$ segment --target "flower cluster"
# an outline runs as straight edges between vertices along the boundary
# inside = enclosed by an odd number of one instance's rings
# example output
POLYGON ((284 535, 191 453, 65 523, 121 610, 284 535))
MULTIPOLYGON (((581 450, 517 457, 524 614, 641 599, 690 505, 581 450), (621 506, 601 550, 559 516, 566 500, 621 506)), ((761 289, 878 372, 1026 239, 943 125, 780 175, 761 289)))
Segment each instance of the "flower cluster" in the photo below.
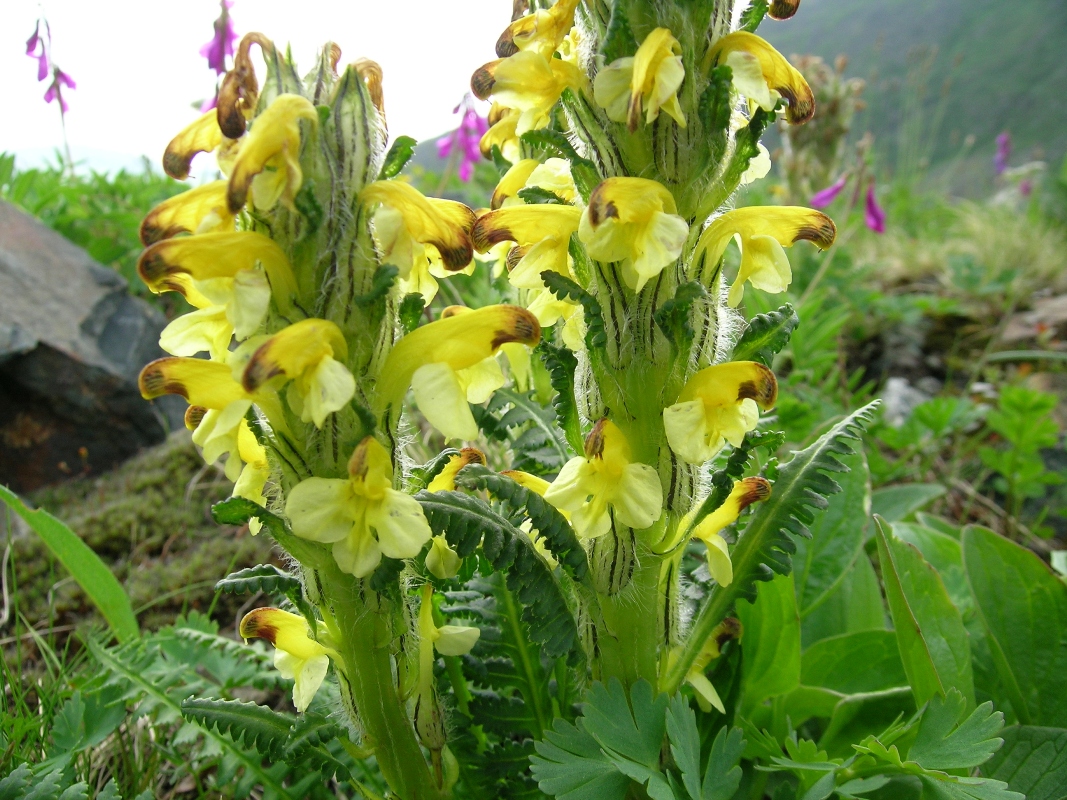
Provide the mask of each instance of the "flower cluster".
POLYGON ((63 89, 76 89, 76 83, 73 78, 58 67, 51 58, 51 33, 50 26, 47 20, 38 20, 33 33, 26 43, 26 54, 38 61, 37 80, 42 82, 51 75, 52 81, 45 92, 44 99, 48 104, 58 100, 61 112, 64 116, 69 110, 69 105, 63 95, 63 89), (44 29, 42 33, 42 22, 44 29))

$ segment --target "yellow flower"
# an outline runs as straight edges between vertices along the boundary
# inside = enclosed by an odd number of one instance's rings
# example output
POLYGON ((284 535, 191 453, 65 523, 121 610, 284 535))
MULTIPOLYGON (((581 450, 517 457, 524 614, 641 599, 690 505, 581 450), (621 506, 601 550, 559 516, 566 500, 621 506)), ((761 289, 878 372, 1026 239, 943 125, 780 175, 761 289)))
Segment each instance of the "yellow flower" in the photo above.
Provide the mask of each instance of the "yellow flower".
POLYGON ((543 271, 554 271, 573 278, 568 262, 570 235, 577 231, 582 213, 576 206, 553 204, 516 205, 485 213, 475 222, 472 234, 475 247, 483 253, 502 241, 513 241, 519 246, 509 254, 508 263, 510 269, 509 280, 515 288, 544 289, 544 284, 540 276, 543 271))
POLYGON ((341 570, 361 578, 374 571, 383 554, 391 558, 402 559, 415 557, 432 535, 420 505, 413 497, 392 488, 393 473, 389 453, 372 437, 367 437, 356 448, 348 463, 348 479, 307 478, 292 489, 286 503, 285 512, 296 535, 314 541, 332 544, 333 555, 341 570))
POLYGON ((574 13, 579 0, 558 0, 555 4, 546 10, 537 10, 512 22, 496 42, 496 54, 502 58, 509 57, 520 51, 531 50, 550 58, 574 25, 574 13))
POLYGON ((521 112, 505 107, 499 103, 493 103, 487 119, 490 127, 480 140, 479 145, 480 151, 485 158, 491 158, 494 145, 499 148, 503 157, 510 162, 517 162, 520 158, 520 148, 516 129, 521 112))
POLYGON ((430 423, 448 438, 473 439, 479 434, 467 402, 484 402, 495 389, 503 385, 503 376, 493 357, 502 345, 512 341, 533 346, 540 340, 540 326, 530 312, 517 306, 495 305, 459 313, 453 308, 436 321, 423 326, 404 337, 393 347, 382 369, 378 400, 380 412, 391 408, 397 412, 408 386, 412 388, 419 408, 430 423))
POLYGON ((809 120, 814 114, 815 100, 811 89, 801 74, 776 50, 762 38, 746 31, 735 31, 719 39, 707 53, 708 66, 723 64, 731 67, 733 84, 738 91, 765 111, 773 111, 779 97, 783 97, 790 103, 786 115, 791 124, 800 124, 809 120))
POLYGON ((577 195, 577 190, 570 173, 570 164, 566 159, 556 158, 548 158, 543 164, 534 159, 523 159, 515 163, 500 180, 492 196, 490 207, 494 210, 507 206, 522 205, 523 201, 517 195, 520 190, 531 187, 538 187, 554 193, 563 200, 569 203, 574 201, 577 195))
MULTIPOLYGON (((260 445, 246 420, 242 419, 237 431, 237 455, 244 465, 237 479, 231 496, 248 499, 262 507, 266 507, 266 498, 264 494, 265 485, 270 476, 270 467, 265 449, 260 445)), ((253 516, 249 521, 249 529, 252 535, 256 535, 262 527, 261 521, 253 516)))
MULTIPOLYGON (((274 662, 282 676, 294 680, 293 702, 299 712, 305 711, 325 678, 331 658, 340 660, 340 656, 334 648, 312 638, 310 628, 304 617, 275 608, 260 608, 247 613, 240 623, 240 634, 244 639, 263 638, 271 642, 276 648, 274 662)), ((329 637, 320 622, 319 639, 328 641, 329 637)))
POLYGON ((473 248, 469 232, 475 220, 474 212, 461 203, 435 198, 427 198, 411 185, 399 180, 373 182, 362 191, 361 200, 365 205, 379 205, 373 216, 373 233, 383 264, 392 264, 398 268, 400 278, 407 283, 405 291, 422 293, 427 303, 436 295, 438 285, 436 280, 458 272, 469 274, 473 269, 473 248))
POLYGON ((578 303, 558 298, 550 291, 546 289, 538 291, 533 289, 527 308, 537 319, 542 328, 550 327, 558 321, 563 321, 562 338, 564 343, 572 352, 584 349, 584 340, 586 331, 582 306, 578 303))
POLYGON ((201 448, 206 462, 213 463, 226 453, 230 454, 225 467, 227 476, 232 481, 239 480, 242 461, 239 451, 239 433, 246 414, 255 402, 273 422, 281 416, 276 399, 269 393, 250 394, 233 378, 231 368, 223 363, 193 358, 166 357, 151 362, 142 369, 139 378, 139 387, 144 399, 154 399, 165 394, 176 394, 185 398, 193 408, 199 409, 195 414, 187 413, 186 423, 196 422, 192 440, 201 448))
POLYGON ((227 182, 220 179, 181 193, 164 201, 152 209, 143 221, 140 230, 140 239, 146 247, 159 241, 185 233, 200 233, 220 231, 232 231, 234 227, 234 216, 229 210, 226 203, 227 182))
POLYGON ((250 393, 281 376, 291 382, 287 394, 287 401, 294 412, 305 422, 312 422, 320 429, 327 415, 344 407, 355 394, 355 379, 342 362, 347 358, 347 344, 339 328, 333 322, 311 318, 293 324, 271 336, 255 350, 243 371, 242 384, 250 393))
POLYGON ((605 109, 609 118, 617 122, 626 122, 630 131, 636 131, 644 103, 646 124, 650 124, 657 119, 661 110, 670 116, 683 128, 687 125, 676 94, 685 78, 680 45, 667 28, 655 28, 645 39, 634 56, 617 59, 598 73, 594 81, 594 100, 605 109))
POLYGON ((486 464, 485 456, 478 448, 464 447, 458 454, 451 456, 449 460, 444 467, 427 486, 427 490, 431 492, 446 491, 456 491, 455 478, 459 471, 469 464, 486 464))
POLYGON ((762 477, 750 477, 735 482, 732 490, 723 505, 705 517, 692 531, 692 536, 700 540, 707 546, 707 568, 712 578, 723 587, 728 586, 733 580, 732 564, 727 543, 721 534, 722 530, 736 521, 743 510, 755 502, 766 500, 771 495, 771 484, 762 477))
POLYGON ((506 108, 518 110, 520 114, 516 122, 515 134, 519 136, 528 131, 544 127, 548 124, 551 110, 566 88, 580 88, 584 81, 583 73, 574 64, 555 58, 548 58, 533 50, 524 50, 509 57, 488 63, 477 70, 471 78, 471 89, 478 98, 485 100, 492 96, 495 102, 506 108))
POLYGON ((728 640, 740 638, 742 631, 740 622, 736 618, 727 617, 711 633, 690 668, 686 680, 696 692, 698 704, 705 713, 709 712, 713 706, 721 713, 725 713, 725 708, 717 692, 704 673, 710 662, 720 656, 722 647, 728 640))
POLYGON ((176 355, 189 356, 206 350, 216 359, 224 359, 232 334, 243 340, 260 328, 273 297, 281 310, 287 310, 296 289, 296 282, 287 258, 279 246, 265 235, 248 232, 218 232, 164 239, 148 247, 138 260, 138 273, 152 292, 178 291, 198 310, 174 319, 162 332, 160 342, 163 349, 176 355))
POLYGON ((434 650, 445 656, 457 656, 469 653, 480 637, 480 629, 476 627, 453 625, 436 626, 433 619, 433 586, 424 583, 421 594, 421 600, 417 626, 419 639, 419 666, 417 696, 415 711, 415 726, 424 744, 431 749, 440 749, 444 744, 444 732, 434 688, 433 678, 434 650))
POLYGON ((188 178, 192 160, 199 152, 211 152, 223 145, 226 140, 218 124, 216 111, 214 109, 204 114, 185 128, 169 142, 162 160, 164 171, 173 178, 180 180, 188 178))
MULTIPOLYGON (((525 488, 543 497, 551 485, 547 480, 519 470, 507 470, 499 473, 510 478, 525 488)), ((550 568, 555 569, 559 562, 546 544, 545 537, 537 530, 532 528, 532 523, 528 519, 519 527, 529 535, 537 552, 543 557, 550 568)), ((559 510, 560 514, 569 521, 571 516, 569 512, 564 510, 559 510)))
POLYGON ((492 194, 490 206, 493 210, 498 209, 506 204, 521 204, 521 200, 516 196, 518 191, 526 187, 528 178, 541 163, 535 159, 523 159, 516 162, 501 178, 492 194))
POLYGON ((299 121, 304 120, 310 122, 313 129, 317 127, 318 115, 313 105, 306 98, 292 94, 280 94, 255 118, 248 134, 243 140, 233 165, 227 194, 229 209, 235 213, 243 207, 250 187, 254 206, 258 209, 268 210, 274 207, 280 199, 288 208, 293 209, 293 201, 302 183, 302 173, 299 161, 301 139, 299 121))
POLYGON ((660 517, 662 502, 662 489, 657 471, 649 465, 632 462, 630 448, 621 430, 609 420, 603 418, 594 427, 585 441, 585 455, 569 460, 543 495, 546 500, 561 510, 570 512, 574 530, 581 538, 595 538, 611 531, 613 518, 623 525, 638 529, 648 528, 660 517))
POLYGON ((715 456, 727 441, 735 447, 740 445, 746 433, 757 426, 760 408, 772 408, 777 398, 777 382, 772 372, 760 363, 741 361, 716 365, 703 369, 692 376, 680 393, 677 402, 664 410, 663 415, 665 433, 671 449, 685 462, 700 464, 715 456))
POLYGON ((678 215, 674 198, 667 189, 656 181, 642 178, 621 177, 605 179, 591 194, 589 204, 581 218, 578 233, 592 258, 605 262, 622 262, 622 275, 628 286, 636 292, 640 291, 648 280, 655 277, 667 266, 678 258, 688 234, 688 224, 678 215))
POLYGON ((836 228, 832 220, 821 212, 802 207, 790 206, 773 206, 769 207, 748 207, 726 212, 714 220, 704 231, 698 241, 694 263, 700 264, 703 255, 704 276, 716 267, 731 239, 737 237, 742 254, 739 273, 729 292, 728 305, 735 307, 742 301, 746 280, 756 288, 777 294, 788 288, 792 278, 789 262, 783 248, 801 240, 810 241, 822 250, 829 247, 835 239, 836 228))

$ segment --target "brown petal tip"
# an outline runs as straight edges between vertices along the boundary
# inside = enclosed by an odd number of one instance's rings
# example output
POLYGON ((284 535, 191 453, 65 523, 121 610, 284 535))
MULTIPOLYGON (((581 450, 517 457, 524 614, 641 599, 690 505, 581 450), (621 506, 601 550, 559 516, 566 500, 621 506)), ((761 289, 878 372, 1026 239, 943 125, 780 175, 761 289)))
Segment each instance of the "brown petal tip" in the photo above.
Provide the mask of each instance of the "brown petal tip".
POLYGON ((778 388, 776 379, 772 371, 761 364, 755 363, 753 365, 758 373, 755 379, 742 382, 738 388, 737 400, 752 399, 762 408, 767 409, 772 408, 776 401, 778 388))
POLYGON ((779 21, 791 18, 797 11, 800 4, 800 0, 772 0, 769 7, 768 14, 771 18, 779 21))

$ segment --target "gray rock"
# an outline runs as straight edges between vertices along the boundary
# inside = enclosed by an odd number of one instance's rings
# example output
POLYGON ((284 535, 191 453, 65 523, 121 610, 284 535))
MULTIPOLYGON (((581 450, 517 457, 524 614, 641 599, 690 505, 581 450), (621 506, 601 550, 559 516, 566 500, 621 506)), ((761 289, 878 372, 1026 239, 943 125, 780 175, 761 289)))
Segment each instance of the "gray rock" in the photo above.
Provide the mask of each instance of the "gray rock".
POLYGON ((88 254, 12 205, 0 201, 0 482, 22 493, 74 475, 105 471, 148 445, 163 441, 167 431, 181 424, 182 402, 150 404, 141 398, 135 381, 142 365, 159 356, 158 337, 166 321, 160 312, 128 293, 125 279, 94 261, 88 254))

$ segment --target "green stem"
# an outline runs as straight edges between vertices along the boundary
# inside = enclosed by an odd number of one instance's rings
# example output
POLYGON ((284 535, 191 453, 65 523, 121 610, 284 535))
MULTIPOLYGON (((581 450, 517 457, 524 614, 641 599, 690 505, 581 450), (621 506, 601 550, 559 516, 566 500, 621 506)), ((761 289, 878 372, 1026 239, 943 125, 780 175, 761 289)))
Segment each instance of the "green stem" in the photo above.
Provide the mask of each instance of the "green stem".
POLYGON ((324 573, 324 592, 328 595, 326 604, 333 608, 342 636, 339 649, 345 664, 345 676, 360 717, 358 721, 374 751, 381 773, 391 788, 402 800, 435 800, 443 796, 434 781, 392 676, 392 660, 389 647, 393 635, 387 611, 381 608, 381 598, 365 586, 362 593, 357 580, 331 565, 324 573))
POLYGON ((630 584, 625 590, 615 595, 600 595, 599 601, 604 623, 604 630, 600 631, 598 642, 600 648, 602 679, 617 677, 626 687, 643 678, 656 687, 661 624, 657 618, 659 582, 662 558, 650 552, 641 553, 630 584))
POLYGON ((526 699, 530 702, 537 727, 536 738, 541 739, 549 721, 543 706, 540 690, 542 683, 539 666, 534 663, 530 656, 527 637, 521 623, 521 612, 511 592, 502 582, 497 596, 504 601, 505 611, 504 616, 516 645, 515 649, 519 662, 514 665, 523 675, 531 691, 531 696, 526 699))

